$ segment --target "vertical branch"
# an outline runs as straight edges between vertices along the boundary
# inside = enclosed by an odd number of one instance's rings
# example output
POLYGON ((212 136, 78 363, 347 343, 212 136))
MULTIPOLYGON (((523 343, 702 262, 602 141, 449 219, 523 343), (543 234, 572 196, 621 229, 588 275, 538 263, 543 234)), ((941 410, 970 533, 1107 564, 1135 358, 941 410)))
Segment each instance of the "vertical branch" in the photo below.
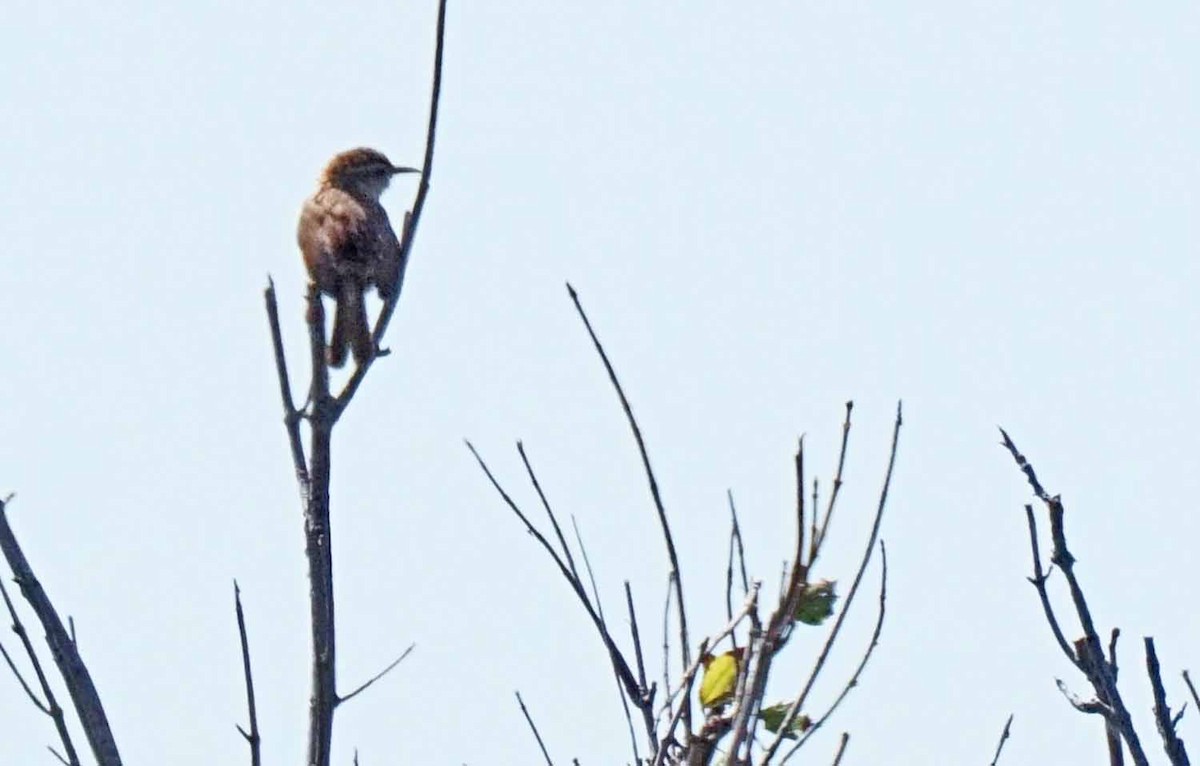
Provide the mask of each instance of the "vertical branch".
POLYGON ((268 286, 264 292, 264 298, 272 339, 272 343, 284 414, 284 420, 296 476, 301 492, 302 502, 307 503, 309 480, 306 457, 304 453, 300 425, 302 415, 294 403, 283 345, 275 287, 272 279, 268 278, 268 286))
POLYGON ((810 554, 808 565, 811 568, 819 554, 830 524, 843 481, 843 473, 851 425, 851 417, 854 401, 847 401, 845 405, 845 416, 842 427, 842 437, 837 467, 827 507, 819 528, 817 526, 817 507, 814 501, 813 512, 813 531, 810 554))
POLYGON ((624 586, 626 597, 628 614, 630 622, 631 636, 635 652, 635 658, 638 675, 638 683, 643 693, 647 698, 648 704, 652 704, 652 693, 648 685, 645 669, 643 652, 630 584, 626 579, 624 586))
MULTIPOLYGON (((804 561, 805 521, 805 498, 804 493, 806 489, 804 477, 804 440, 802 435, 799 440, 795 461, 796 483, 796 542, 791 573, 791 582, 788 592, 779 594, 781 602, 785 600, 793 588, 798 578, 802 581, 806 579, 807 571, 804 561)), ((816 517, 816 508, 814 507, 812 516, 816 517)))
POLYGON ((21 548, 9 524, 6 511, 7 500, 0 500, 0 549, 25 599, 39 620, 45 632, 45 639, 70 695, 86 737, 99 766, 120 766, 121 760, 106 714, 95 686, 74 642, 69 636, 48 595, 36 577, 21 548))
MULTIPOLYGON (((298 425, 303 415, 294 406, 283 351, 273 284, 268 286, 265 297, 290 446, 304 509, 305 553, 309 571, 312 650, 312 691, 310 699, 307 765, 330 766, 334 710, 341 701, 336 690, 336 644, 330 509, 331 451, 332 430, 370 369, 372 358, 357 367, 337 397, 330 394, 329 372, 325 357, 325 331, 324 310, 319 289, 311 283, 306 297, 312 374, 309 392, 310 445, 307 465, 298 425)), ((376 322, 372 339, 377 347, 398 302, 405 271, 429 188, 441 84, 446 2, 439 0, 432 91, 424 161, 419 188, 412 212, 406 216, 400 238, 401 250, 397 281, 376 322)))
POLYGON ((256 702, 252 676, 249 646, 243 607, 240 598, 240 588, 235 580, 235 610, 238 627, 243 664, 244 679, 246 688, 249 724, 249 732, 245 731, 239 724, 237 728, 249 745, 251 756, 251 766, 261 766, 260 738, 257 721, 256 702))
MULTIPOLYGON (((727 490, 727 498, 731 514, 731 525, 729 549, 726 578, 726 595, 727 619, 732 619, 732 613, 733 560, 736 553, 738 559, 744 596, 749 591, 749 581, 746 568, 744 552, 744 545, 740 530, 740 526, 731 490, 727 490)), ((734 643, 736 647, 736 636, 734 643)))
POLYGON ((313 373, 311 390, 310 481, 307 503, 304 512, 305 554, 307 559, 310 585, 310 616, 312 645, 311 692, 309 712, 308 766, 330 766, 333 718, 337 703, 336 680, 336 639, 330 513, 331 448, 332 430, 338 416, 337 404, 329 392, 329 378, 325 355, 324 318, 320 294, 315 285, 310 285, 308 297, 310 352, 313 373))

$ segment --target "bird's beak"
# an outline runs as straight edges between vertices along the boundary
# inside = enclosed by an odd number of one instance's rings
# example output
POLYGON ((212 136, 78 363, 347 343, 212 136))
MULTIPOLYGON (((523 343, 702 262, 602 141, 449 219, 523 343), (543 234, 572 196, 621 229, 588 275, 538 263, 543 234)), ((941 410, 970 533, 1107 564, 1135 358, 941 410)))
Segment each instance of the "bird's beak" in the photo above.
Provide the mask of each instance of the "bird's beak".
POLYGON ((408 167, 401 167, 395 166, 391 169, 393 174, 411 173, 420 173, 423 172, 419 169, 408 167))

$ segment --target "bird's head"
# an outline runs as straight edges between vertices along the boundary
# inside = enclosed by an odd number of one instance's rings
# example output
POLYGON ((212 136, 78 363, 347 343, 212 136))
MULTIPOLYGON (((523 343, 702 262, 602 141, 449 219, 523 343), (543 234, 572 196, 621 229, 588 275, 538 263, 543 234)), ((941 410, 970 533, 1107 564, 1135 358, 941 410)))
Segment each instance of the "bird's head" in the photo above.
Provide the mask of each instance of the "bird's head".
POLYGON ((419 173, 418 169, 393 165, 382 152, 367 148, 356 148, 336 155, 327 164, 321 176, 322 185, 335 187, 351 193, 355 193, 377 199, 387 187, 392 177, 402 173, 419 173))

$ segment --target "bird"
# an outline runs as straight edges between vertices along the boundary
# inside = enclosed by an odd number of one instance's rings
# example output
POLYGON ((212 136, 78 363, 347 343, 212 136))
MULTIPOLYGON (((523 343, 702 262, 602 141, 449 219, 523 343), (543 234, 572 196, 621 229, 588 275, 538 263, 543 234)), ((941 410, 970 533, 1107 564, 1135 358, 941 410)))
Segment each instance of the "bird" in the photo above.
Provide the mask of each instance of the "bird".
POLYGON ((374 285, 384 300, 390 298, 396 287, 401 264, 400 244, 379 199, 395 174, 418 173, 418 169, 393 165, 383 153, 373 149, 360 147, 336 154, 325 166, 319 178, 317 191, 303 203, 297 230, 297 239, 311 280, 323 294, 332 297, 336 303, 332 333, 327 351, 327 363, 334 367, 343 367, 350 352, 360 367, 373 356, 375 349, 366 312, 365 292, 374 285))

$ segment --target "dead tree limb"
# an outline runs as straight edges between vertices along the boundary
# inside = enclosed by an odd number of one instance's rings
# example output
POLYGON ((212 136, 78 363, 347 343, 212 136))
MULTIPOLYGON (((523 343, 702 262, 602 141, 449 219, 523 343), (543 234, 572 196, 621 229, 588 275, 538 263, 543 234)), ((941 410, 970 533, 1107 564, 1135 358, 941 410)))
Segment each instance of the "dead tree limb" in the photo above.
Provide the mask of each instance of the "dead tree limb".
POLYGON ((121 760, 112 731, 95 685, 75 643, 64 626, 49 596, 35 575, 18 542, 8 521, 7 510, 8 499, 0 500, 0 551, 4 556, 24 598, 41 624, 54 661, 61 674, 90 747, 99 766, 120 766, 121 760))

